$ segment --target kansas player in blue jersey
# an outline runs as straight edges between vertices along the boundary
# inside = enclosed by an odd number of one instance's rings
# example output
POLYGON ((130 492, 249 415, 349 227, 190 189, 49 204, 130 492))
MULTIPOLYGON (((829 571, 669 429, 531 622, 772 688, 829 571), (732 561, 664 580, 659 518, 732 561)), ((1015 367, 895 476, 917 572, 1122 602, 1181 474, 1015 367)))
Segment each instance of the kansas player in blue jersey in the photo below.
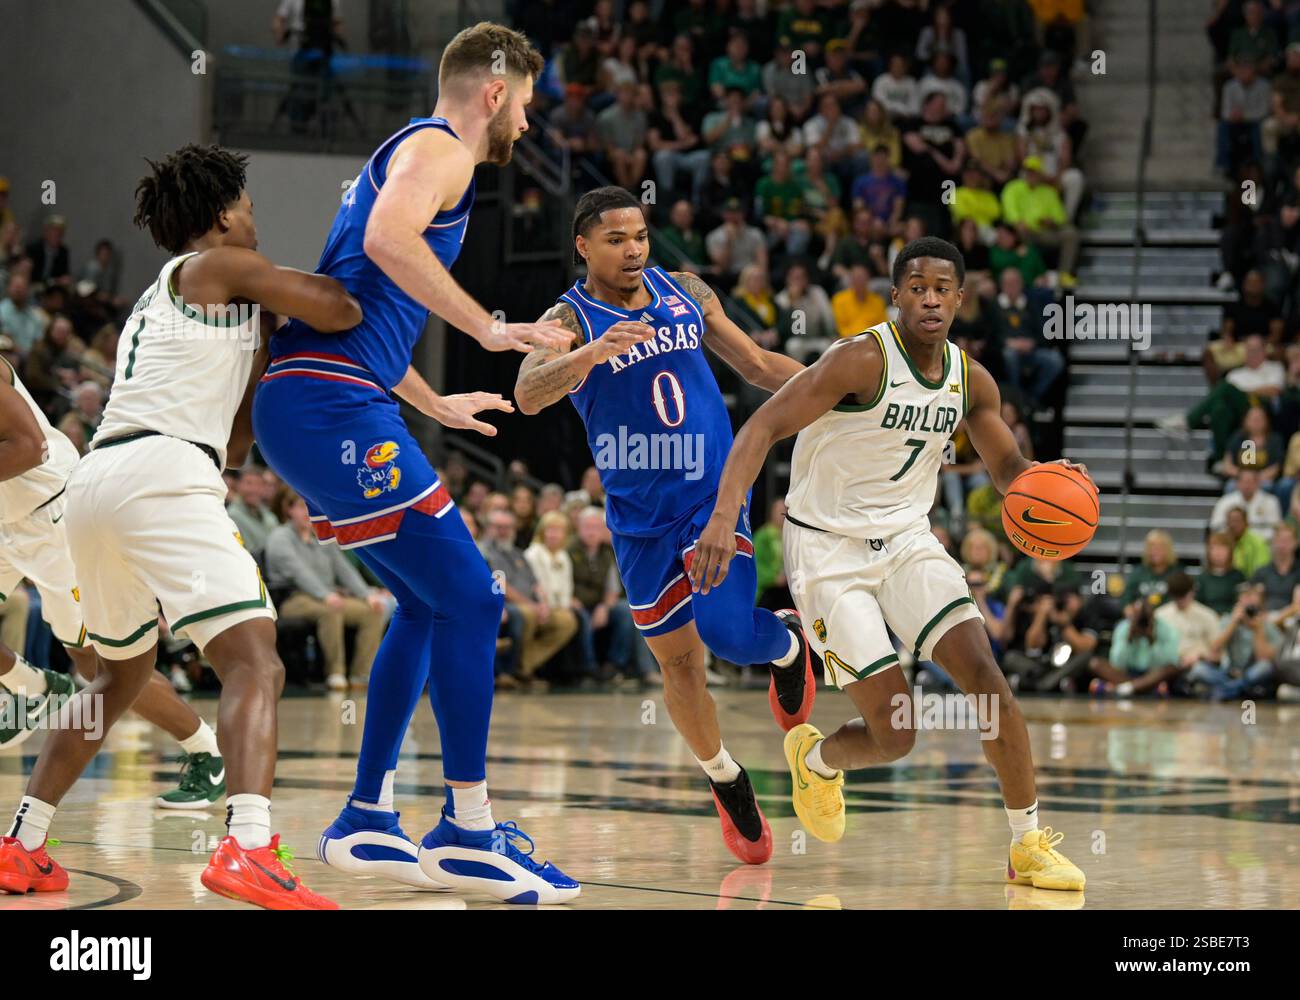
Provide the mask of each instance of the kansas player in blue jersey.
POLYGON ((478 162, 507 163, 515 140, 528 127, 524 111, 544 62, 523 35, 486 21, 457 34, 443 51, 435 115, 416 119, 376 149, 344 196, 316 271, 337 278, 363 306, 365 320, 350 331, 332 334, 291 322, 271 341, 271 361, 253 406, 257 441, 270 464, 307 501, 319 541, 354 550, 397 597, 398 607, 373 664, 356 783, 346 807, 320 839, 320 859, 350 872, 386 876, 415 886, 483 891, 512 903, 562 902, 577 896, 580 886, 557 868, 532 860, 532 841, 513 823, 494 822, 485 774, 495 648, 504 601, 450 497, 403 421, 391 392, 446 426, 496 433, 476 413, 514 408, 497 394, 437 395, 411 366, 412 351, 432 311, 491 350, 524 350, 568 341, 558 323, 499 324, 448 275, 461 247, 474 199, 473 171, 478 162), (446 796, 442 819, 416 848, 401 829, 392 798, 399 748, 426 683, 440 730, 446 796))
POLYGON ((728 318, 709 286, 693 274, 648 267, 649 234, 640 202, 624 188, 606 187, 585 194, 575 207, 574 246, 587 265, 587 277, 566 291, 542 319, 559 320, 572 335, 566 347, 536 349, 522 362, 515 395, 521 411, 532 414, 568 395, 583 420, 607 498, 607 519, 633 617, 661 666, 669 714, 709 778, 726 845, 743 862, 760 865, 772 855, 771 834, 746 773, 723 746, 714 703, 705 686, 705 647, 733 663, 771 665, 769 701, 778 723, 787 731, 809 718, 814 696, 813 654, 794 610, 776 614, 754 607, 756 578, 747 506, 734 525, 738 552, 745 554, 723 586, 693 594, 688 574, 695 542, 709 518, 732 437, 730 418, 704 352, 706 346, 752 384, 773 392, 803 368, 790 357, 762 350, 728 318))

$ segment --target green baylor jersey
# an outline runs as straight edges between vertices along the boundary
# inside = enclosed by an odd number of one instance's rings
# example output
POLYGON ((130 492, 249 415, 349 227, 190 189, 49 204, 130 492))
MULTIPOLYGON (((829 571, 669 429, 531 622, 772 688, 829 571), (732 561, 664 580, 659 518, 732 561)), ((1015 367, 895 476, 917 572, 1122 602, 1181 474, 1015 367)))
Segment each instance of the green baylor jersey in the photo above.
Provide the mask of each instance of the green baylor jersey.
POLYGON ((846 343, 872 336, 879 344, 886 364, 875 396, 865 404, 841 403, 800 432, 794 448, 787 504, 789 513, 797 522, 846 536, 866 538, 886 537, 927 518, 934 501, 945 446, 967 413, 969 396, 969 367, 965 353, 952 342, 945 343, 944 370, 935 383, 924 378, 909 357, 893 322, 886 322, 832 346, 826 353, 830 363, 846 343))

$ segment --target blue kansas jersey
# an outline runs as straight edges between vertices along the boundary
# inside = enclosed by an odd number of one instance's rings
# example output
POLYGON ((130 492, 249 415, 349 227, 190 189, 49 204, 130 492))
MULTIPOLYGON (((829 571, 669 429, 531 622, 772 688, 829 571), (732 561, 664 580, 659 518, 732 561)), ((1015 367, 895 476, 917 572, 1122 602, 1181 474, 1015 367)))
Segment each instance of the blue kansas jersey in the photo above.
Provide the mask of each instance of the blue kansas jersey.
MULTIPOLYGON (((348 332, 322 334, 294 319, 271 340, 271 358, 314 352, 348 359, 372 373, 383 389, 390 389, 400 381, 410 364, 413 348, 423 332, 429 312, 403 291, 365 254, 363 244, 368 217, 385 179, 386 167, 393 150, 402 140, 422 129, 432 128, 456 135, 444 118, 416 118, 382 144, 370 158, 344 195, 315 272, 337 278, 358 301, 364 314, 363 322, 348 332)), ((437 213, 424 232, 424 239, 444 266, 450 269, 461 250, 475 196, 473 179, 455 208, 437 213)))
POLYGON ((576 311, 585 341, 592 341, 620 321, 642 321, 656 328, 656 337, 596 366, 569 395, 585 425, 589 444, 608 498, 607 515, 611 532, 632 537, 652 537, 662 533, 715 493, 732 440, 731 422, 719 389, 703 351, 704 321, 699 305, 663 269, 651 267, 643 272, 645 286, 653 300, 644 308, 627 310, 593 299, 578 282, 558 299, 576 311))

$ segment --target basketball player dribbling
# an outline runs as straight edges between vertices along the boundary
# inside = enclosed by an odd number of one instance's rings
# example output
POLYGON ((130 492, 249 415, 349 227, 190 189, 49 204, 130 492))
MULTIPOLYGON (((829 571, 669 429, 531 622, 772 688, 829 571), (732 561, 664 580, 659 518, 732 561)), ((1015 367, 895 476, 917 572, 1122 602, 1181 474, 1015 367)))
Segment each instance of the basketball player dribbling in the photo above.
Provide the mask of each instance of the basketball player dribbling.
MULTIPOLYGON (((991 697, 998 718, 995 738, 981 740, 986 758, 997 774, 1012 835, 1006 875, 1009 881, 1044 889, 1083 890, 1085 875, 1055 848, 1064 835, 1040 828, 1034 771, 1026 723, 996 660, 961 569, 929 530, 928 518, 945 444, 961 421, 1000 493, 1029 465, 1000 414, 999 389, 987 371, 946 338, 963 293, 964 259, 953 244, 929 236, 907 244, 894 263, 892 297, 900 318, 838 343, 761 407, 737 434, 722 476, 718 502, 696 548, 691 585, 706 594, 725 580, 735 549, 733 522, 773 443, 797 433, 784 538, 785 567, 798 608, 825 665, 827 678, 847 693, 862 716, 826 737, 808 723, 788 731, 784 747, 792 775, 794 810, 809 833, 824 841, 838 841, 845 831, 844 770, 878 765, 904 757, 915 743, 915 726, 894 724, 911 697, 887 629, 913 650, 918 660, 934 660, 969 694, 991 697)), ((1061 459, 1059 464, 1086 474, 1084 467, 1061 459)))
POLYGON ((587 192, 575 206, 574 246, 588 270, 544 317, 563 323, 571 341, 562 349, 537 349, 522 362, 515 390, 522 412, 534 413, 568 395, 583 420, 608 501, 607 517, 617 561, 636 623, 660 665, 669 715, 707 776, 727 847, 745 864, 763 864, 772 854, 772 837, 747 774, 723 745, 714 703, 705 686, 705 647, 734 663, 770 667, 769 704, 777 723, 786 731, 809 719, 815 694, 813 660, 797 614, 755 608, 756 576, 748 511, 744 494, 730 521, 733 543, 745 556, 729 584, 693 598, 686 575, 699 531, 711 511, 731 432, 730 418, 703 348, 708 347, 751 384, 773 392, 804 368, 788 356, 763 350, 728 318, 716 295, 697 275, 648 266, 649 236, 641 203, 624 188, 606 187, 587 192), (610 452, 619 440, 653 451, 663 442, 669 451, 651 463, 610 452))
POLYGON ((214 147, 185 146, 152 167, 137 189, 137 222, 171 258, 128 316, 111 394, 89 453, 74 468, 65 489, 67 534, 88 637, 105 666, 79 698, 101 700, 94 731, 73 713, 49 734, 7 837, 0 838, 0 887, 10 892, 57 891, 68 886, 68 874, 46 851, 46 836, 58 804, 101 747, 104 736, 155 675, 159 605, 171 629, 192 639, 222 681, 217 734, 228 780, 227 829, 200 878, 204 886, 224 896, 271 909, 336 909, 338 905, 312 892, 285 866, 291 855, 271 832, 270 797, 276 761, 277 705, 285 673, 276 651, 275 613, 257 567, 225 510, 226 485, 220 473, 228 461, 241 465, 251 446, 251 405, 255 379, 266 363, 261 326, 270 316, 235 306, 255 304, 336 332, 361 320, 359 304, 333 279, 276 266, 259 254, 243 156, 214 147))

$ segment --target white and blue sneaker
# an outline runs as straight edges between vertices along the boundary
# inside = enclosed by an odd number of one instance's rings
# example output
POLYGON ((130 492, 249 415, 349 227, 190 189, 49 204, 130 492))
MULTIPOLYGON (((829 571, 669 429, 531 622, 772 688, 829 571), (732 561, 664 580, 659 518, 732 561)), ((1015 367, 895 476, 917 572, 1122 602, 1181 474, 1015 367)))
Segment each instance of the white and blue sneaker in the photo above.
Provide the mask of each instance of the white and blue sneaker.
POLYGON ((497 824, 493 830, 466 830, 453 824, 444 813, 440 823, 423 838, 419 852, 419 865, 427 875, 456 889, 483 892, 509 903, 524 904, 551 904, 568 902, 580 895, 581 885, 549 862, 539 864, 531 858, 535 844, 513 821, 497 824), (514 845, 516 840, 528 842, 527 854, 514 845))
POLYGON ((322 862, 351 874, 383 877, 422 889, 444 891, 451 887, 431 877, 422 870, 417 847, 401 829, 397 812, 369 810, 353 806, 349 796, 348 803, 331 826, 321 835, 316 853, 322 862))

